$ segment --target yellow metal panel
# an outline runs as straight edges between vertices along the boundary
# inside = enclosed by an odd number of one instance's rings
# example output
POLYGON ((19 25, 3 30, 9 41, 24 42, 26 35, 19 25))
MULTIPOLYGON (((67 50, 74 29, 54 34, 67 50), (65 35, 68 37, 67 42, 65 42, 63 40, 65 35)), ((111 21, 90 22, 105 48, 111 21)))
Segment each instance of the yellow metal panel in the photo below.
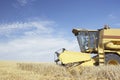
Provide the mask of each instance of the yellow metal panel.
POLYGON ((81 66, 94 66, 95 61, 92 59, 89 61, 87 61, 81 64, 81 66))
POLYGON ((102 55, 99 54, 99 57, 104 57, 104 54, 102 55))
POLYGON ((104 31, 104 35, 110 35, 113 36, 111 35, 120 36, 120 29, 105 29, 104 31))
POLYGON ((103 31, 104 35, 103 33, 103 39, 106 40, 116 41, 120 41, 120 29, 104 29, 104 33, 103 31))
POLYGON ((64 62, 64 64, 77 62, 90 60, 91 59, 91 55, 87 53, 76 52, 68 51, 64 51, 64 52, 60 54, 59 59, 63 64, 64 62))
POLYGON ((99 62, 104 62, 104 59, 99 59, 99 62))
POLYGON ((119 51, 117 53, 120 57, 120 51, 119 51))

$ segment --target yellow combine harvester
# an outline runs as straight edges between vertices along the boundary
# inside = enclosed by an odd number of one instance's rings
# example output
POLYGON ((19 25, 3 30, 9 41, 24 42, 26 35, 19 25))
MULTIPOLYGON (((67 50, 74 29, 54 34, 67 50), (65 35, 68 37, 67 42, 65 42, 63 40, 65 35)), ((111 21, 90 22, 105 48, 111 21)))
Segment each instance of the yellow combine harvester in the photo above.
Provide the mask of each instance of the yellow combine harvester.
POLYGON ((89 30, 73 29, 72 31, 73 33, 77 38, 81 51, 82 52, 76 52, 68 51, 64 49, 62 49, 62 52, 55 52, 57 56, 57 59, 54 61, 58 64, 64 65, 67 66, 73 66, 77 65, 88 66, 94 66, 108 64, 118 65, 120 62, 120 29, 111 29, 109 26, 105 25, 104 28, 93 31, 94 30, 89 30), (91 54, 93 54, 96 56, 91 56, 91 54))

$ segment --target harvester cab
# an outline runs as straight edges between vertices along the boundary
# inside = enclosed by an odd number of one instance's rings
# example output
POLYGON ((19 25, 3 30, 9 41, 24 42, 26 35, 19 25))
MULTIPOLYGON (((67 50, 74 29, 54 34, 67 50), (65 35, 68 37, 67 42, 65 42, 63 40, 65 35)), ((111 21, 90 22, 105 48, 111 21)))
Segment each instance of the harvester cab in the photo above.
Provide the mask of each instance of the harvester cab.
POLYGON ((56 58, 55 62, 61 64, 61 65, 70 66, 78 65, 87 66, 102 65, 107 64, 111 64, 116 65, 120 63, 120 39, 119 32, 120 34, 120 29, 110 29, 110 27, 105 25, 105 27, 101 29, 95 30, 76 29, 74 29, 72 30, 73 34, 77 37, 78 43, 80 47, 81 52, 77 52, 69 51, 65 49, 61 49, 63 50, 60 52, 55 52, 57 56, 57 60, 56 58), (91 54, 96 54, 96 56, 91 56, 91 54))
POLYGON ((72 29, 74 30, 71 32, 73 32, 76 37, 77 35, 77 39, 82 53, 83 52, 90 53, 91 52, 95 52, 97 48, 98 42, 97 44, 98 40, 98 36, 97 31, 87 30, 86 30, 72 29))

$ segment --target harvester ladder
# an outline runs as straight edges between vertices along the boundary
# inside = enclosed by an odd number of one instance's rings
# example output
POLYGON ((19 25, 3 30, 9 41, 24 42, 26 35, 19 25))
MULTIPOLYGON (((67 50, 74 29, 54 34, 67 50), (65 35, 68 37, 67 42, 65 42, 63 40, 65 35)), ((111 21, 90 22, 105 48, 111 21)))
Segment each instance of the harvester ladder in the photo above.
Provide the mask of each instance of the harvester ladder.
POLYGON ((104 65, 105 63, 105 57, 104 50, 100 48, 99 49, 99 54, 98 52, 99 58, 99 65, 104 65))

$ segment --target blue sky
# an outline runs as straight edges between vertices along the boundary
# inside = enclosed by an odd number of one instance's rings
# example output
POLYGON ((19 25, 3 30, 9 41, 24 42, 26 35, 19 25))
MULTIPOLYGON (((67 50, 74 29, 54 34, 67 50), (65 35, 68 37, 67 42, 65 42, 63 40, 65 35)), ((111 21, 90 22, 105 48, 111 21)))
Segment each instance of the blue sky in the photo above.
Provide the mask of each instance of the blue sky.
POLYGON ((0 56, 0 60, 10 60, 23 61, 52 62, 54 59, 54 51, 55 51, 63 47, 67 48, 69 50, 79 51, 79 47, 77 43, 76 39, 72 33, 71 34, 71 29, 76 28, 97 29, 102 28, 104 24, 108 24, 113 28, 120 28, 120 4, 119 6, 120 1, 118 0, 1 0, 0 5, 0 56))

